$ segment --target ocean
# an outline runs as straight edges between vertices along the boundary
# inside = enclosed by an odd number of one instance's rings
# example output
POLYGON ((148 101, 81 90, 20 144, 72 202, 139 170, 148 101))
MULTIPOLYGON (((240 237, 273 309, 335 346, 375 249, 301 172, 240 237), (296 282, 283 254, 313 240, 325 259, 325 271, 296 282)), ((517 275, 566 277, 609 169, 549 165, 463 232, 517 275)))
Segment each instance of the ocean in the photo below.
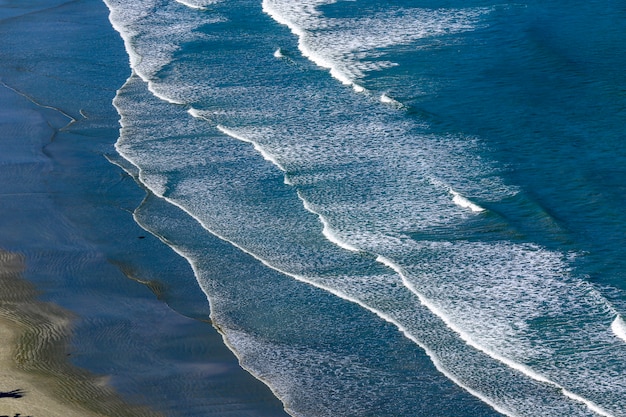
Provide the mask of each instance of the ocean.
POLYGON ((301 417, 396 416, 626 416, 626 144, 624 139, 626 108, 626 6, 618 1, 559 1, 493 2, 489 1, 271 0, 105 0, 111 24, 123 40, 131 74, 112 100, 121 126, 112 161, 132 175, 149 194, 133 214, 135 221, 188 261, 210 307, 212 321, 245 370, 268 386, 290 415, 301 417))

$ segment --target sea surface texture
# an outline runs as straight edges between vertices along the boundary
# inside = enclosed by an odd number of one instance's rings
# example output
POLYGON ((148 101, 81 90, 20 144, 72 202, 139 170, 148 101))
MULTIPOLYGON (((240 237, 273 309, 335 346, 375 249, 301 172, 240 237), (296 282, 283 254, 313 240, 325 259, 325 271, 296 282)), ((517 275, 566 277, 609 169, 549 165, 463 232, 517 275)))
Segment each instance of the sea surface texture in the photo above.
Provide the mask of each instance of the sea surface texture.
POLYGON ((136 220, 188 259, 211 305, 212 319, 246 369, 267 384, 294 417, 380 416, 626 416, 626 148, 624 123, 626 114, 626 9, 623 2, 546 0, 514 2, 471 1, 197 0, 106 0, 112 24, 124 41, 133 73, 114 98, 122 125, 116 148, 151 195, 135 214, 136 220))

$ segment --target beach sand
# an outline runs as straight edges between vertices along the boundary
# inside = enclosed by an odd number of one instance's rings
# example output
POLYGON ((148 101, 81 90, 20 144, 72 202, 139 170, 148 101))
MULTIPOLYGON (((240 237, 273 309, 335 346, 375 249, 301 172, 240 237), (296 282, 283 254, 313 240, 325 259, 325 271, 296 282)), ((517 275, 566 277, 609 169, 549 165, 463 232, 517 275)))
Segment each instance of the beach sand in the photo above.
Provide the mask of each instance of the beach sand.
POLYGON ((86 417, 97 416, 158 416, 159 414, 125 404, 107 384, 105 379, 101 379, 71 365, 67 362, 68 346, 74 314, 52 303, 37 301, 38 293, 33 285, 24 280, 21 275, 24 268, 22 256, 0 251, 0 344, 0 414, 10 416, 86 417))
POLYGON ((106 6, 99 0, 60 1, 42 0, 36 2, 12 1, 10 10, 0 1, 0 121, 0 393, 0 414, 14 417, 91 416, 253 417, 286 415, 281 404, 266 386, 243 370, 210 323, 209 306, 187 262, 136 224, 131 215, 147 195, 129 175, 106 159, 116 159, 113 145, 118 136, 119 117, 110 103, 130 72, 122 41, 108 23, 106 6))

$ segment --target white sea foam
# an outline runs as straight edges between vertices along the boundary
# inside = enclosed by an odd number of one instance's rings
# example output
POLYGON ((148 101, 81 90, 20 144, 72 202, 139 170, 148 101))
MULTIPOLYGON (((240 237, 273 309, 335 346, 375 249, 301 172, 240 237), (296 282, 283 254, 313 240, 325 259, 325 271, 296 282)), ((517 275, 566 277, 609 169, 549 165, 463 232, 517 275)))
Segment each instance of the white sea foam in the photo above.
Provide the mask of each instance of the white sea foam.
POLYGON ((368 18, 338 19, 325 17, 319 10, 320 6, 333 4, 336 0, 309 0, 295 3, 287 0, 263 0, 263 10, 276 21, 289 27, 299 40, 299 48, 303 55, 321 67, 329 69, 332 76, 344 84, 352 86, 357 92, 361 92, 362 86, 355 84, 357 80, 364 77, 366 73, 396 66, 396 63, 379 59, 381 55, 380 49, 389 46, 407 44, 426 37, 440 36, 474 29, 480 17, 491 10, 477 8, 457 10, 393 9, 368 18))
POLYGON ((204 117, 200 111, 192 107, 190 107, 187 111, 192 117, 196 118, 200 118, 204 119, 204 117))
MULTIPOLYGON (((379 310, 375 309, 358 299, 331 286, 323 285, 315 280, 305 276, 296 274, 273 265, 272 263, 250 251, 236 242, 216 232, 184 206, 180 204, 175 200, 166 197, 162 197, 171 204, 176 206, 196 220, 208 231, 215 236, 231 244, 243 252, 253 257, 267 267, 285 275, 323 290, 338 297, 356 304, 367 310, 371 311, 382 319, 394 325, 408 338, 422 348, 431 359, 436 368, 458 385, 490 406, 495 410, 510 417, 518 417, 517 413, 502 404, 497 403, 477 390, 473 389, 457 378, 454 373, 450 373, 441 363, 438 357, 434 354, 430 348, 414 337, 410 331, 397 321, 390 316, 379 310)), ((266 381, 262 378, 259 379, 267 384, 275 391, 276 387, 272 387, 274 381, 266 381)), ((233 351, 237 352, 237 347, 230 344, 233 340, 231 339, 228 344, 233 351)), ((382 257, 380 261, 386 264, 382 257)), ((225 336, 229 336, 228 332, 225 336)))
POLYGON ((485 209, 472 202, 454 190, 450 189, 450 192, 453 196, 453 202, 459 206, 464 208, 468 208, 474 212, 483 212, 485 209))
POLYGON ((404 284, 419 298, 420 302, 441 319, 448 327, 454 331, 469 345, 481 351, 509 367, 526 375, 534 380, 551 385, 562 391, 565 396, 583 404, 591 411, 605 417, 613 417, 616 416, 593 401, 575 393, 547 377, 537 372, 530 367, 519 362, 506 357, 476 341, 474 337, 465 330, 468 327, 461 327, 445 312, 437 305, 423 295, 407 277, 406 273, 399 265, 387 258, 382 256, 378 256, 377 261, 389 267, 402 277, 404 284))
POLYGON ((358 93, 362 93, 366 91, 366 89, 360 85, 357 84, 353 82, 352 85, 353 90, 358 93))
MULTIPOLYGON (((541 312, 542 302, 563 309, 569 302, 577 308, 563 311, 588 311, 589 302, 577 304, 578 298, 565 298, 570 284, 558 285, 558 277, 566 272, 552 253, 511 244, 439 243, 416 242, 393 233, 405 225, 394 217, 403 218, 415 211, 415 203, 431 192, 441 199, 434 207, 450 207, 448 187, 435 187, 407 167, 424 168, 424 164, 408 160, 409 156, 415 157, 415 147, 401 147, 395 139, 382 145, 389 155, 375 161, 377 167, 384 169, 381 175, 366 165, 370 177, 363 178, 358 164, 365 160, 360 141, 371 136, 373 144, 380 143, 374 139, 392 134, 383 125, 351 126, 352 134, 345 137, 346 126, 338 125, 324 131, 330 139, 326 144, 318 136, 309 139, 293 129, 287 132, 265 127, 235 128, 219 126, 221 132, 237 141, 218 134, 211 141, 193 131, 195 125, 202 124, 203 111, 151 103, 154 98, 141 95, 141 81, 134 77, 136 91, 120 91, 116 103, 124 114, 120 153, 141 167, 140 179, 167 201, 188 213, 213 234, 241 249, 272 269, 358 304, 397 326, 411 340, 425 349, 438 369, 461 387, 507 415, 583 416, 583 411, 570 412, 571 404, 587 401, 576 382, 560 395, 554 388, 565 384, 546 386, 544 380, 555 381, 541 366, 530 368, 517 356, 540 362, 542 357, 522 340, 518 341, 519 331, 508 323, 539 318, 529 313, 541 312), (326 172, 330 170, 328 187, 303 187, 299 201, 290 189, 274 202, 277 183, 271 183, 271 205, 257 204, 255 183, 277 178, 276 169, 262 169, 264 159, 283 170, 317 160, 326 172), (336 274, 337 269, 355 271, 356 264, 370 258, 367 254, 378 254, 378 262, 391 268, 390 272, 359 276, 336 274), (236 170, 225 171, 218 175, 200 174, 192 165, 202 158, 214 158, 211 162, 221 168, 236 165, 236 170), (520 394, 520 387, 540 393, 546 404, 535 404, 530 395, 520 394), (389 165, 409 175, 392 182, 387 180, 389 165), (198 152, 186 137, 203 138, 197 143, 211 147, 198 152), (405 208, 393 194, 397 190, 408 203, 405 208), (160 116, 158 123, 144 116, 156 111, 160 116), (252 155, 250 160, 240 160, 237 151, 252 155), (363 183, 367 185, 367 201, 361 200, 363 183), (318 238, 320 220, 327 233, 318 238), (153 181, 153 174, 166 175, 163 181, 153 181), (372 186, 379 181, 384 181, 380 191, 372 186), (413 196, 416 184, 420 186, 420 196, 413 196), (362 223, 370 233, 363 238, 362 223), (298 139, 297 144, 287 140, 292 136, 298 139), (422 316, 432 310, 437 316, 422 316)), ((432 157, 427 139, 421 152, 432 157)), ((585 297, 589 289, 581 288, 580 297, 585 297)), ((422 210, 433 210, 431 200, 422 210)), ((376 155, 383 155, 382 148, 375 148, 376 155)), ((314 165, 303 165, 310 171, 314 165)), ((588 401, 592 408, 598 402, 588 401)), ((375 271, 374 265, 364 270, 375 271)))
POLYGON ((476 342, 465 330, 457 325, 448 315, 443 312, 441 308, 428 299, 407 279, 406 274, 398 264, 383 256, 378 256, 377 261, 394 270, 398 275, 402 277, 403 283, 419 298, 420 302, 441 319, 448 327, 454 331, 469 345, 485 353, 491 357, 505 364, 511 368, 521 372, 533 379, 540 382, 554 384, 548 379, 522 364, 518 363, 500 355, 476 342))
POLYGON ((278 160, 258 143, 242 135, 231 129, 218 125, 217 128, 219 130, 223 133, 233 138, 253 145, 254 149, 262 155, 264 159, 270 162, 280 169, 281 171, 285 172, 286 170, 278 160))
POLYGON ((621 315, 618 314, 614 321, 613 321, 611 325, 611 329, 614 335, 622 340, 626 342, 626 324, 621 316, 621 315))
POLYGON ((208 6, 218 3, 223 0, 174 0, 177 2, 191 8, 196 9, 203 10, 207 9, 208 6))
POLYGON ((387 94, 383 93, 382 95, 381 93, 380 99, 381 103, 382 103, 394 106, 398 108, 402 107, 402 104, 396 100, 388 96, 387 94))
POLYGON ((344 249, 354 252, 359 252, 359 249, 343 240, 338 236, 336 231, 331 227, 327 219, 318 212, 306 199, 302 197, 302 193, 298 192, 298 196, 302 202, 305 209, 310 212, 318 216, 323 226, 323 235, 331 242, 344 249))
MULTIPOLYGON (((552 402, 576 400, 595 412, 606 413, 601 394, 589 400, 595 390, 610 395, 619 408, 624 382, 610 376, 616 371, 610 363, 579 348, 570 356, 551 356, 560 348, 562 325, 583 312, 592 324, 569 337, 572 346, 585 346, 582 341, 591 334, 598 352, 622 343, 607 331, 606 313, 587 287, 571 279, 557 254, 523 245, 493 243, 483 245, 465 242, 413 243, 409 235, 433 234, 432 230, 453 230, 472 215, 467 210, 483 209, 462 195, 490 202, 511 190, 500 184, 486 161, 474 157, 480 144, 475 138, 428 134, 389 113, 401 113, 382 105, 373 116, 356 94, 345 94, 355 99, 320 91, 289 90, 287 85, 268 95, 247 86, 214 89, 220 108, 207 111, 188 108, 187 114, 210 123, 244 149, 252 149, 291 178, 301 200, 290 203, 272 202, 269 207, 256 207, 253 200, 244 204, 245 193, 228 195, 257 172, 224 171, 223 178, 203 177, 195 166, 233 157, 230 147, 216 157, 206 132, 192 135, 187 119, 166 118, 170 106, 154 111, 145 100, 128 101, 118 152, 141 168, 140 178, 150 189, 197 219, 207 230, 256 258, 266 266, 358 304, 394 324, 430 355, 437 368, 460 386, 506 415, 586 415, 552 411, 552 402), (441 319, 434 324, 415 323, 416 309, 394 297, 385 298, 392 285, 375 274, 369 282, 350 276, 325 276, 323 271, 339 269, 333 262, 347 252, 355 262, 372 254, 408 283, 402 290, 415 296, 441 319), (498 375, 520 374, 521 386, 547 391, 545 404, 536 404, 508 385, 489 391, 499 380, 491 375, 481 375, 481 367, 467 359, 473 355, 494 359, 498 375), (419 326, 444 334, 449 329, 467 343, 450 358, 419 326), (527 338, 533 319, 554 323, 534 339, 527 338), (140 123, 156 113, 165 119, 154 131, 140 123), (321 221, 324 244, 315 239, 321 221), (566 361, 566 367, 553 366, 553 359, 566 361), (563 399, 552 397, 560 386, 563 399), (309 119, 295 118, 294 113, 306 114, 309 119), (449 327, 438 329, 440 321, 449 327)), ((386 43, 362 33, 366 25, 362 19, 335 20, 324 17, 315 6, 329 2, 317 2, 299 16, 302 4, 284 5, 297 11, 303 45, 338 72, 355 89, 355 80, 369 73, 394 64, 379 60, 375 48, 386 43), (358 45, 341 45, 353 32, 358 45), (323 49, 336 42, 340 52, 323 49)), ((148 56, 150 42, 146 42, 135 64, 155 96, 174 103, 197 87, 196 79, 174 85, 148 77, 151 69, 160 69, 171 61, 171 49, 157 49, 155 57, 148 56)), ((129 44, 142 40, 141 25, 128 24, 129 44)), ((622 322, 613 321, 613 335, 620 331, 622 322)), ((465 20, 469 31, 479 16, 465 20)), ((248 168, 245 162, 231 158, 240 169, 248 168)), ((392 42, 410 42, 407 37, 392 42)), ((420 14, 413 11, 411 22, 420 14)), ((382 23, 372 25, 382 31, 382 23)))
MULTIPOLYGON (((224 18, 219 15, 206 16, 192 13, 183 14, 177 12, 177 8, 183 7, 180 3, 164 3, 158 0, 135 1, 130 8, 128 3, 118 0, 104 0, 110 12, 109 19, 113 27, 121 35, 133 71, 143 80, 147 83, 152 94, 160 99, 173 104, 184 104, 184 100, 177 96, 175 89, 168 88, 164 82, 156 82, 156 74, 173 60, 173 55, 179 50, 181 41, 190 41, 200 36, 195 30, 200 26, 213 23, 223 22, 224 18)), ((184 0, 187 6, 194 4, 199 5, 205 3, 191 0, 184 0)))
POLYGON ((604 417, 615 417, 615 415, 609 412, 593 402, 588 400, 565 389, 559 386, 563 392, 565 396, 579 402, 583 403, 587 408, 595 413, 600 415, 604 417))

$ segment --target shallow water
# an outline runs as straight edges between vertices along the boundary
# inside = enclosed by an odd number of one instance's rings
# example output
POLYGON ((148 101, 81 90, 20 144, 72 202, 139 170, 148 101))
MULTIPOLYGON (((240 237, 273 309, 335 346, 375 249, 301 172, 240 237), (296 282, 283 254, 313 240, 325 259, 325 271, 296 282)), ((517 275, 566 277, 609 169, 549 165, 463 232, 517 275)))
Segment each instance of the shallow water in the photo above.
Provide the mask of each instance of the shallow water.
MULTIPOLYGON (((211 327, 207 298, 199 288, 189 264, 133 220, 133 212, 147 195, 128 174, 108 160, 120 159, 113 147, 119 133, 119 116, 112 104, 116 91, 130 73, 122 41, 108 22, 106 6, 99 0, 71 2, 0 2, 0 163, 0 247, 15 253, 25 263, 24 278, 35 285, 37 298, 52 306, 45 311, 54 318, 54 311, 69 311, 63 314, 64 337, 45 331, 48 318, 42 310, 43 330, 32 339, 47 342, 52 338, 53 355, 39 356, 30 369, 37 372, 28 379, 42 384, 40 372, 62 372, 57 381, 63 392, 52 393, 70 408, 77 401, 110 416, 152 415, 187 416, 284 416, 283 407, 269 389, 239 367, 236 357, 224 346, 221 335, 211 327), (64 359, 81 369, 63 365, 64 359)), ((22 404, 40 408, 35 395, 26 392, 22 404)), ((12 410, 31 415, 17 402, 12 410)), ((43 390, 52 390, 56 384, 43 382, 43 390)), ((0 404, 0 414, 9 413, 0 404)), ((26 304, 26 313, 34 308, 26 304)))
POLYGON ((623 416, 626 409, 624 315, 624 146, 622 142, 624 11, 616 3, 585 2, 469 3, 413 2, 243 0, 212 2, 149 0, 107 1, 112 25, 121 34, 133 73, 113 100, 123 126, 115 149, 138 171, 138 178, 154 195, 135 214, 136 220, 187 259, 210 302, 212 318, 246 369, 269 386, 291 414, 299 416, 397 415, 623 416))

